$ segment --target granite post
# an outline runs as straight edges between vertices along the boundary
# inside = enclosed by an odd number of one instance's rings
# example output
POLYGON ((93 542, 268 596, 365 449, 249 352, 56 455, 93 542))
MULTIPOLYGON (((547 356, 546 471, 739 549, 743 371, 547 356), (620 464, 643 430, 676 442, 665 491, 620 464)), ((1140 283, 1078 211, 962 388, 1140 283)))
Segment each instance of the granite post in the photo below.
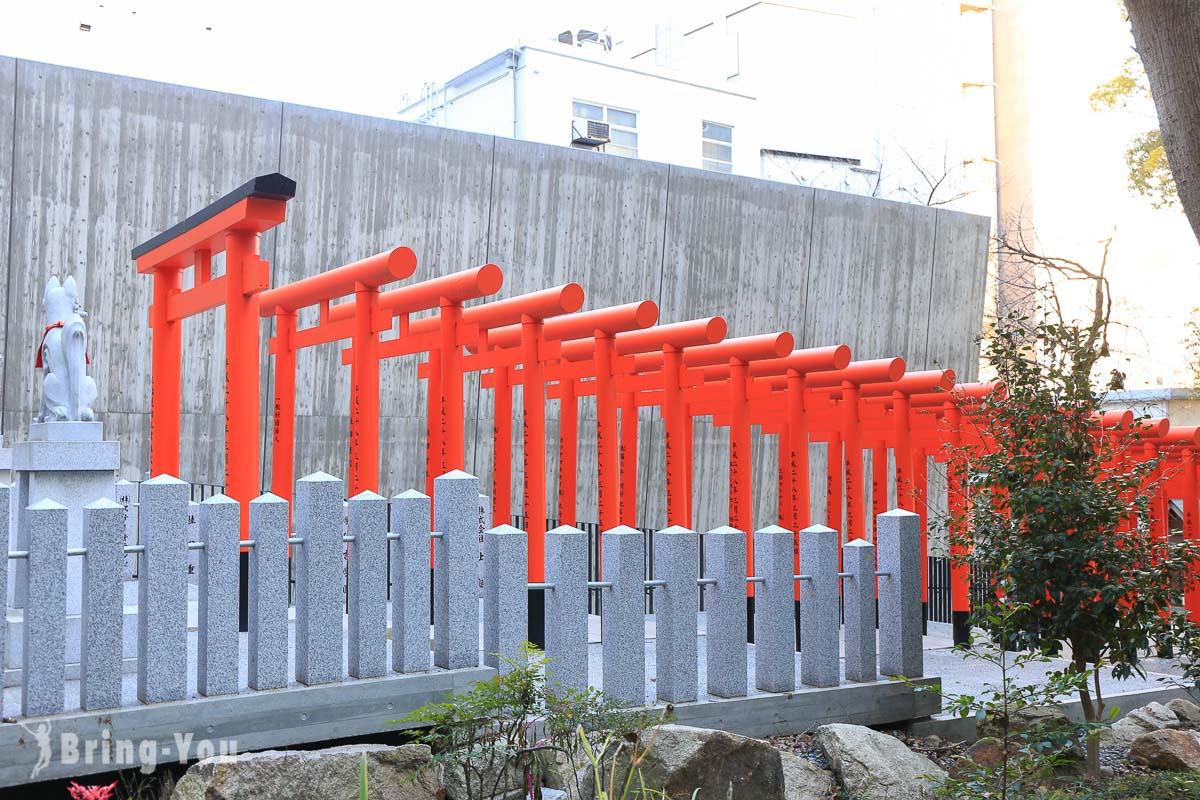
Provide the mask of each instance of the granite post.
POLYGON ((838 564, 839 533, 823 525, 815 525, 800 531, 800 545, 801 571, 809 578, 800 582, 802 656, 801 661, 801 683, 808 686, 823 687, 837 686, 839 682, 839 642, 840 622, 838 564))
POLYGON ((65 636, 64 621, 66 602, 65 582, 67 570, 68 514, 66 507, 52 500, 43 499, 28 507, 24 516, 29 546, 25 578, 28 598, 32 600, 25 608, 22 678, 22 714, 27 717, 57 714, 64 711, 65 654, 65 636))
POLYGON ((239 634, 238 629, 240 566, 240 505, 236 500, 219 493, 199 503, 197 511, 197 537, 204 545, 198 565, 198 626, 197 691, 204 696, 237 693, 239 686, 239 634))
POLYGON ((738 697, 746 695, 748 683, 747 653, 746 577, 746 535, 741 531, 726 525, 708 531, 704 538, 706 578, 716 581, 704 587, 707 626, 706 665, 708 694, 719 697, 738 697))
POLYGON ((370 678, 383 676, 387 671, 386 621, 387 589, 387 500, 373 491, 364 491, 349 501, 349 525, 351 538, 347 560, 348 674, 355 678, 370 678))
POLYGON ((763 581, 754 584, 754 613, 756 688, 768 692, 790 692, 796 689, 795 669, 794 576, 793 532, 774 525, 757 530, 753 538, 755 572, 763 581))
POLYGON ((546 655, 549 659, 546 668, 547 685, 556 684, 563 688, 584 691, 588 688, 587 601, 587 534, 571 526, 560 526, 546 533, 545 542, 545 580, 554 587, 546 591, 544 600, 545 620, 546 655))
POLYGON ((141 561, 138 598, 138 636, 137 697, 144 704, 185 699, 187 686, 187 620, 188 616, 186 522, 189 487, 187 483, 168 475, 159 475, 140 485, 139 538, 145 548, 141 561))
POLYGON ((874 546, 862 538, 843 544, 843 569, 849 576, 842 583, 844 614, 845 674, 847 680, 859 682, 872 682, 876 680, 876 588, 874 546))
POLYGON ((442 534, 434 543, 434 643, 435 665, 447 669, 458 669, 478 666, 479 658, 478 543, 478 479, 460 470, 455 470, 434 479, 434 509, 435 529, 442 534))
POLYGON ((697 700, 698 684, 697 630, 698 608, 698 537, 695 531, 679 526, 672 526, 658 532, 654 538, 656 578, 665 581, 665 586, 658 588, 655 600, 656 618, 656 687, 658 700, 671 703, 691 702, 697 700))
POLYGON ((645 547, 643 533, 631 527, 620 526, 601 533, 602 580, 612 583, 611 588, 604 591, 601 607, 602 625, 602 688, 605 694, 625 703, 639 706, 645 704, 645 592, 644 583, 645 547))
POLYGON ((484 532, 484 575, 483 579, 484 597, 483 608, 484 664, 498 669, 502 676, 514 670, 514 662, 520 663, 523 645, 526 640, 528 605, 527 578, 528 569, 527 536, 525 532, 508 525, 500 525, 484 532))
POLYGON ((409 490, 391 499, 391 516, 394 532, 399 538, 394 541, 391 563, 392 643, 392 670, 404 673, 429 671, 430 667, 430 574, 429 563, 430 541, 430 497, 414 490, 409 490))
MULTIPOLYGON (((0 482, 0 553, 7 555, 9 551, 11 514, 10 507, 12 496, 11 486, 0 482)), ((7 663, 7 654, 8 650, 7 635, 8 627, 6 619, 0 621, 0 672, 7 663)), ((5 604, 6 611, 9 600, 8 589, 9 563, 0 565, 0 598, 5 604)), ((0 691, 0 718, 7 716, 4 706, 3 691, 0 691)))
POLYGON ((83 507, 83 545, 87 551, 84 557, 80 668, 80 701, 83 711, 116 707, 121 704, 123 631, 123 580, 125 564, 126 508, 110 500, 100 499, 83 507))
POLYGON ((295 549, 295 676, 298 683, 310 685, 340 681, 343 677, 343 626, 344 546, 343 481, 321 471, 300 479, 297 483, 294 522, 296 535, 304 541, 295 549))
POLYGON ((250 536, 256 544, 249 550, 248 581, 247 681, 249 688, 257 690, 284 688, 288 681, 288 617, 289 595, 288 556, 288 502, 278 496, 268 493, 252 500, 249 509, 250 536))
POLYGON ((878 584, 879 612, 879 672, 885 676, 914 678, 923 676, 922 622, 920 574, 920 519, 918 515, 904 510, 897 509, 878 515, 876 528, 878 571, 885 574, 880 576, 878 584))

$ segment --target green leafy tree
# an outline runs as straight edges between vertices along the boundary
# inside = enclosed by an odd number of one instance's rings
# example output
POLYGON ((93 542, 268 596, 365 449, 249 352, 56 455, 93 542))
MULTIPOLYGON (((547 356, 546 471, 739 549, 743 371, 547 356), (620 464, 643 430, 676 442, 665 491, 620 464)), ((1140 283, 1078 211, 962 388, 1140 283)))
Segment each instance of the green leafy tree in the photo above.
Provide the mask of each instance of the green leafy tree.
MULTIPOLYGON (((1186 624, 1166 613, 1181 594, 1197 551, 1190 542, 1177 543, 1150 533, 1148 500, 1161 476, 1158 461, 1140 459, 1141 447, 1134 437, 1104 431, 1098 423, 1103 393, 1093 384, 1107 317, 1097 316, 1086 326, 1011 317, 1001 320, 985 347, 985 357, 1007 391, 990 395, 966 417, 979 443, 964 445, 951 453, 954 463, 968 475, 965 508, 953 534, 975 574, 986 576, 1009 610, 1003 632, 987 614, 976 615, 972 623, 995 635, 1003 634, 1012 649, 1046 653, 1063 651, 1075 676, 1092 676, 1091 685, 1080 680, 1077 693, 1088 724, 1102 721, 1105 707, 1099 680, 1100 669, 1109 668, 1117 678, 1144 673, 1140 658, 1169 627, 1186 624)), ((1093 734, 1086 745, 1089 774, 1099 778, 1099 742, 1093 734)))
MULTIPOLYGON (((1166 153, 1160 128, 1156 127, 1132 137, 1125 153, 1129 189, 1148 199, 1153 208, 1179 208, 1178 189, 1166 153)), ((1136 56, 1130 56, 1125 62, 1119 75, 1097 87, 1090 96, 1092 108, 1097 111, 1127 110, 1138 101, 1151 99, 1150 88, 1142 61, 1136 56)))

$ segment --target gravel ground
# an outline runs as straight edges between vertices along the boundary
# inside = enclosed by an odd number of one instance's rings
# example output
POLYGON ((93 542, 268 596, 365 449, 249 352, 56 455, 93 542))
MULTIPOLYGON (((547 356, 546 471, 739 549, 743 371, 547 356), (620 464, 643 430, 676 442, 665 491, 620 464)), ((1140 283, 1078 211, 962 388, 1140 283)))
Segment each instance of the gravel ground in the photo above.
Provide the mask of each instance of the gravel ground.
MULTIPOLYGON (((885 731, 890 735, 898 739, 915 752, 927 757, 940 767, 949 771, 956 761, 963 756, 967 748, 964 743, 949 741, 936 736, 912 737, 901 731, 885 731)), ((822 769, 831 769, 828 761, 822 751, 815 743, 813 733, 803 733, 796 735, 773 737, 768 740, 775 748, 804 758, 822 769)), ((1128 760, 1128 748, 1113 746, 1102 746, 1100 752, 1101 766, 1111 768, 1113 775, 1147 774, 1152 770, 1128 760)))

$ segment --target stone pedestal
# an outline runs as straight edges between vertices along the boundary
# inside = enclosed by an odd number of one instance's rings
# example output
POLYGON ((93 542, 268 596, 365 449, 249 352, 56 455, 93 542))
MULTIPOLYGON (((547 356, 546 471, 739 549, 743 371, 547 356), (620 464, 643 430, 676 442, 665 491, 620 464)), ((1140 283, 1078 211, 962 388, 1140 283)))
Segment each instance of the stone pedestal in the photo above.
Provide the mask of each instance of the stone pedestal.
MULTIPOLYGON (((68 548, 82 548, 83 507, 99 499, 115 500, 116 471, 120 464, 119 442, 102 440, 102 425, 98 422, 49 422, 30 424, 29 441, 17 443, 13 449, 13 469, 15 473, 15 506, 19 519, 27 507, 44 499, 52 500, 68 508, 68 548)), ((68 559, 66 605, 67 616, 80 614, 82 591, 82 558, 72 557, 68 559)), ((11 584, 14 588, 13 607, 23 608, 26 603, 25 592, 27 563, 23 560, 14 560, 11 584)), ((27 525, 18 523, 12 549, 27 550, 29 545, 27 525)))

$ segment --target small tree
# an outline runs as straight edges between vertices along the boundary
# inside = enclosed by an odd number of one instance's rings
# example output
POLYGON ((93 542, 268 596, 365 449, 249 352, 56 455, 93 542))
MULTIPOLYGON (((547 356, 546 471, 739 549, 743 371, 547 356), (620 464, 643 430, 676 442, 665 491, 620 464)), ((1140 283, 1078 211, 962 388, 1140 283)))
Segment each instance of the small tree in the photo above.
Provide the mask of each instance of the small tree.
MULTIPOLYGON (((1104 704, 1099 681, 1100 668, 1110 667, 1117 678, 1144 673, 1139 659, 1166 626, 1184 624, 1166 612, 1181 593, 1197 550, 1189 543, 1177 543, 1150 533, 1148 500, 1161 478, 1159 461, 1139 459, 1142 447, 1135 436, 1102 428, 1098 421, 1102 396, 1093 386, 1093 372, 1103 352, 1099 317, 1084 327, 1010 317, 1001 321, 985 348, 986 359, 1008 391, 989 395, 967 420, 974 425, 977 443, 961 446, 951 457, 968 476, 966 509, 954 530, 970 532, 955 534, 976 574, 989 576, 1012 611, 1007 631, 997 631, 985 614, 972 622, 993 634, 1003 634, 1012 648, 1044 652, 1067 648, 1072 672, 1091 676, 1091 686, 1081 681, 1078 693, 1086 721, 1095 724, 1103 718, 1104 704)), ((1093 733, 1087 741, 1087 767, 1092 778, 1099 778, 1099 741, 1093 733)))

